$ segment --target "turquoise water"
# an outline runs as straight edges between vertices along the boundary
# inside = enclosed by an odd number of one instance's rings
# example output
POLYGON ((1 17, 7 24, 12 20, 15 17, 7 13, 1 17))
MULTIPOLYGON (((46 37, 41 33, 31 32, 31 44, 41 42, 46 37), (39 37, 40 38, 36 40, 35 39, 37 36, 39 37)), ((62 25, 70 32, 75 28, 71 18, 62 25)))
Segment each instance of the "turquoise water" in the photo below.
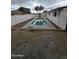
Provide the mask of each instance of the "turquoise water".
POLYGON ((36 18, 34 19, 26 24, 27 25, 25 25, 21 28, 25 28, 28 29, 26 28, 33 29, 57 29, 47 20, 49 19, 43 18, 36 18))
POLYGON ((38 18, 31 23, 31 24, 36 25, 46 25, 48 23, 44 20, 46 19, 40 18, 38 18))

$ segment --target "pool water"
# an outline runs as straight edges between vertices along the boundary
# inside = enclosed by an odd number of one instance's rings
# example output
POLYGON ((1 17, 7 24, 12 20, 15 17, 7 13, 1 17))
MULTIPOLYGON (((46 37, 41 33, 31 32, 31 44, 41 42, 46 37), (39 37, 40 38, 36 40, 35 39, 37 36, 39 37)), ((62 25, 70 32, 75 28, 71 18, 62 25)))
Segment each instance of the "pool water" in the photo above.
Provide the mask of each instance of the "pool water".
POLYGON ((49 19, 43 18, 36 18, 26 24, 21 28, 25 29, 57 29, 47 20, 49 19))
POLYGON ((44 19, 40 18, 38 18, 31 23, 31 24, 36 25, 46 25, 47 23, 44 19))

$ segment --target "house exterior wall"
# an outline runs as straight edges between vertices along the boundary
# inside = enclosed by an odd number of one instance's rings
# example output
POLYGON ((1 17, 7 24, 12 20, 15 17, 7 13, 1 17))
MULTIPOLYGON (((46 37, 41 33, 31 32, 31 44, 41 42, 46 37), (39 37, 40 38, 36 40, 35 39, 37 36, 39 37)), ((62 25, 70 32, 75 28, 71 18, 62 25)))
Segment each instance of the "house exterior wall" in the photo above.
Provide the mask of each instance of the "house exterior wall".
POLYGON ((11 16, 11 26, 15 25, 28 20, 35 17, 36 16, 32 14, 28 14, 26 15, 15 15, 11 16))
POLYGON ((61 12, 59 18, 59 27, 63 29, 65 29, 67 22, 67 9, 65 7, 61 12))
POLYGON ((59 10, 56 10, 57 15, 55 17, 54 14, 55 11, 53 11, 49 12, 51 13, 47 12, 47 18, 50 20, 63 30, 65 30, 66 25, 67 21, 67 8, 62 8, 62 9, 59 14, 59 10), (49 14, 50 14, 50 15, 49 16, 49 14))
POLYGON ((47 14, 47 18, 57 25, 58 25, 58 15, 55 17, 53 14, 53 12, 50 12, 50 16, 48 12, 47 14))
POLYGON ((43 17, 47 18, 47 12, 43 12, 43 17))

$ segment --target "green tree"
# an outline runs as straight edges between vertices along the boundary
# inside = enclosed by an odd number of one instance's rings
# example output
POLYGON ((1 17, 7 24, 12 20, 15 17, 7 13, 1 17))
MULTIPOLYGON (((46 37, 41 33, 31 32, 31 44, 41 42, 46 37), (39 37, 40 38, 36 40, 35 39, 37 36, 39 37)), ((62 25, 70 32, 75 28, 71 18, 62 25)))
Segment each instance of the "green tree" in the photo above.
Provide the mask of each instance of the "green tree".
MULTIPOLYGON (((37 6, 33 9, 36 10, 38 13, 38 11, 42 11, 44 8, 44 7, 40 5, 41 6, 37 6)), ((41 17, 41 14, 39 12, 39 17, 41 17)))
POLYGON ((34 9, 34 10, 39 11, 40 11, 44 9, 44 7, 40 5, 41 6, 36 6, 34 9))

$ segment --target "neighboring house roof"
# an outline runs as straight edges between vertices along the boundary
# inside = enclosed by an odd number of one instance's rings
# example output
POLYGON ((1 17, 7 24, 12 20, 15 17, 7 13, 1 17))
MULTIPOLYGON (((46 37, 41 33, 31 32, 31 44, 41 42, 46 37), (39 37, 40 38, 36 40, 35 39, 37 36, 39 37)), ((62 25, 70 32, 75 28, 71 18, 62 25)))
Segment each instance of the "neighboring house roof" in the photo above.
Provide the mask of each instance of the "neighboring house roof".
POLYGON ((25 8, 26 9, 18 10, 20 9, 14 10, 11 11, 11 15, 18 15, 29 14, 31 13, 30 10, 29 10, 25 8))
POLYGON ((60 9, 61 11, 63 8, 67 8, 67 6, 64 6, 60 7, 50 10, 50 12, 56 10, 60 9))

